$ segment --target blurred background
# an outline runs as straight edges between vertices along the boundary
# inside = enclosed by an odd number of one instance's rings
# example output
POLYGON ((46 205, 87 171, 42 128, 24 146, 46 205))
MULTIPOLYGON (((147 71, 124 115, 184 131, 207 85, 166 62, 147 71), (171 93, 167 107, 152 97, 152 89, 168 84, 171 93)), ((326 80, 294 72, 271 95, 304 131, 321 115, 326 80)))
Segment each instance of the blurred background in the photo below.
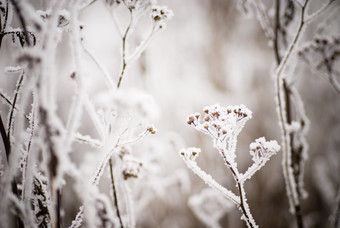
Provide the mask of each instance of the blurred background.
MULTIPOLYGON (((245 126, 238 139, 237 154, 238 167, 243 173, 252 163, 249 153, 249 144, 259 137, 265 136, 267 140, 281 140, 275 102, 274 72, 276 65, 273 43, 269 42, 255 14, 251 12, 246 16, 238 10, 238 2, 230 0, 174 0, 170 1, 158 0, 159 5, 167 5, 174 13, 174 17, 167 22, 166 29, 155 34, 143 54, 128 67, 127 76, 122 80, 121 90, 135 89, 140 90, 152 96, 159 110, 157 117, 151 121, 158 130, 157 134, 146 138, 131 147, 131 152, 143 162, 143 167, 139 178, 128 181, 134 198, 137 227, 204 227, 208 226, 195 213, 193 206, 188 203, 190 198, 209 187, 187 167, 179 154, 180 149, 193 146, 202 148, 202 152, 197 161, 200 167, 208 173, 222 185, 235 192, 236 188, 230 172, 223 163, 223 159, 213 147, 210 137, 196 131, 186 124, 187 116, 195 112, 203 112, 203 107, 218 103, 222 106, 243 104, 253 112, 253 117, 245 126)), ((323 74, 313 71, 309 64, 295 56, 289 66, 291 82, 295 84, 301 95, 310 124, 307 140, 309 145, 308 158, 306 162, 304 180, 308 197, 302 201, 302 211, 306 227, 331 227, 330 217, 336 206, 336 196, 339 188, 340 156, 340 96, 323 74)), ((258 172, 245 185, 249 206, 255 220, 260 227, 295 227, 294 217, 290 213, 281 166, 282 152, 279 152, 258 172)), ((102 1, 97 1, 81 11, 80 20, 83 25, 81 33, 84 44, 117 82, 121 66, 121 40, 111 16, 102 1)), ((62 120, 66 120, 74 90, 74 85, 70 77, 73 67, 70 55, 68 32, 66 28, 57 47, 58 97, 58 112, 62 120)), ((246 227, 245 223, 240 220, 241 214, 237 208, 226 203, 219 203, 218 196, 211 196, 211 201, 207 200, 195 206, 200 210, 218 221, 221 227, 246 227)), ((82 61, 83 70, 86 74, 90 98, 95 100, 97 95, 106 89, 101 71, 85 52, 82 61)), ((68 227, 81 204, 75 199, 72 187, 65 186, 63 191, 64 225, 68 227)), ((137 23, 128 41, 128 50, 134 49, 151 28, 149 15, 147 12, 137 23)), ((83 145, 75 145, 72 158, 89 176, 95 169, 94 165, 84 166, 93 155, 91 149, 83 145)), ((2 46, 0 55, 1 67, 11 64, 16 57, 15 47, 7 40, 7 45, 2 46)), ((322 36, 326 37, 339 36, 339 17, 334 13, 333 20, 324 26, 322 36)), ((119 27, 124 31, 128 22, 127 11, 119 7, 116 14, 119 27)), ((9 94, 15 87, 15 80, 2 73, 1 87, 9 94)), ((273 27, 274 1, 263 1, 273 27)), ((110 185, 108 173, 101 178, 100 186, 101 192, 107 192, 110 185)), ((93 126, 84 121, 80 129, 85 135, 93 133, 93 126)), ((315 37, 313 32, 306 30, 299 46, 315 37)), ((37 9, 47 10, 48 4, 44 1, 32 1, 37 9)), ((296 32, 297 18, 286 32, 291 36, 296 32)), ((321 1, 311 1, 310 12, 322 5, 321 1)), ((7 107, 1 103, 1 113, 6 113, 7 107)), ((320 22, 325 22, 327 18, 321 17, 320 22)))

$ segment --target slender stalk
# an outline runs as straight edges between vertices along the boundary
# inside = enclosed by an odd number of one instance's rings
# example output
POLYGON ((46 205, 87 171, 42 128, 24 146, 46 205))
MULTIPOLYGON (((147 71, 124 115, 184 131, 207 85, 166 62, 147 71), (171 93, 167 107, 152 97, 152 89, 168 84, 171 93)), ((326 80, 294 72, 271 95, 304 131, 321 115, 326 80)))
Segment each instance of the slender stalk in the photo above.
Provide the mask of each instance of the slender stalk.
POLYGON ((127 63, 126 60, 126 44, 128 35, 130 30, 132 26, 133 20, 133 14, 131 9, 129 9, 130 11, 130 21, 128 26, 126 30, 122 39, 122 68, 118 82, 117 87, 118 88, 120 87, 121 83, 122 80, 126 72, 127 63))
POLYGON ((291 206, 294 212, 296 218, 297 226, 300 228, 304 227, 303 222, 301 210, 299 189, 296 177, 294 174, 292 165, 292 157, 293 153, 292 148, 292 134, 288 132, 287 125, 291 123, 291 111, 290 96, 289 87, 288 87, 285 79, 282 75, 283 71, 285 68, 301 35, 303 28, 305 24, 305 10, 307 5, 309 1, 307 0, 304 3, 301 7, 301 14, 300 23, 296 34, 290 46, 282 60, 279 55, 278 40, 278 32, 277 32, 279 24, 279 0, 277 0, 276 10, 276 17, 275 46, 274 45, 276 58, 279 65, 276 72, 277 102, 279 108, 278 113, 282 134, 283 162, 282 160, 283 167, 283 171, 285 178, 288 198, 291 206), (290 181, 294 179, 294 182, 290 181))
MULTIPOLYGON (((121 72, 117 86, 117 89, 119 89, 121 84, 122 79, 125 74, 127 64, 126 63, 126 41, 127 37, 132 25, 133 19, 133 14, 131 9, 129 9, 130 11, 130 21, 128 26, 122 39, 123 42, 122 47, 122 68, 121 72)), ((112 158, 109 159, 110 173, 112 185, 112 187, 114 198, 114 202, 116 207, 117 217, 119 218, 120 224, 122 228, 124 227, 123 224, 120 213, 119 208, 118 201, 115 184, 113 172, 112 158)))
POLYGON ((124 227, 120 213, 118 202, 117 192, 116 188, 113 174, 113 169, 112 160, 110 157, 109 164, 110 168, 110 172, 112 187, 114 199, 114 203, 116 207, 116 213, 119 220, 120 224, 121 227, 124 228, 124 227))
POLYGON ((17 14, 21 25, 25 36, 25 41, 26 39, 27 46, 31 46, 31 43, 29 39, 28 34, 26 27, 26 23, 23 16, 21 12, 21 10, 18 3, 17 4, 16 0, 11 0, 11 2, 17 14))
POLYGON ((232 165, 228 160, 226 156, 224 151, 221 151, 221 153, 223 157, 225 163, 230 170, 232 174, 234 179, 237 184, 238 192, 239 190, 240 203, 238 204, 239 208, 245 217, 245 220, 248 226, 249 227, 254 228, 258 226, 255 223, 249 210, 249 206, 248 206, 246 201, 247 201, 245 197, 243 183, 240 182, 239 173, 232 165), (247 207, 248 209, 248 210, 246 209, 247 207))
POLYGON ((6 34, 5 31, 7 25, 8 13, 8 9, 9 5, 8 1, 10 0, 6 0, 6 5, 5 10, 4 21, 2 25, 1 22, 2 24, 1 17, 0 15, 0 23, 1 21, 0 25, 1 27, 0 36, 0 49, 1 47, 3 38, 5 35, 6 34))
POLYGON ((18 99, 19 92, 24 78, 24 71, 23 71, 18 81, 17 86, 15 92, 15 93, 12 104, 10 111, 9 120, 7 130, 8 140, 10 141, 12 125, 13 125, 13 120, 14 114, 16 107, 16 103, 18 99))
MULTIPOLYGON (((8 165, 9 163, 9 158, 11 151, 11 149, 10 142, 6 133, 6 131, 0 114, 0 130, 5 148, 7 161, 8 165)), ((12 192, 13 192, 15 196, 19 197, 18 189, 17 188, 17 184, 15 179, 13 179, 12 183, 11 181, 12 192)), ((17 227, 22 228, 24 227, 24 225, 22 221, 18 215, 16 215, 16 221, 17 227)))
POLYGON ((276 4, 275 9, 276 7, 275 21, 274 38, 274 51, 277 64, 279 65, 281 61, 281 57, 279 51, 279 43, 278 38, 279 40, 278 33, 280 29, 280 0, 276 0, 276 4))
POLYGON ((2 119, 1 114, 0 116, 0 130, 3 142, 5 148, 7 163, 9 163, 9 157, 11 152, 10 143, 9 139, 8 139, 7 135, 2 119))
POLYGON ((61 191, 62 190, 58 189, 56 191, 56 221, 57 219, 56 223, 56 227, 58 228, 61 228, 61 191))

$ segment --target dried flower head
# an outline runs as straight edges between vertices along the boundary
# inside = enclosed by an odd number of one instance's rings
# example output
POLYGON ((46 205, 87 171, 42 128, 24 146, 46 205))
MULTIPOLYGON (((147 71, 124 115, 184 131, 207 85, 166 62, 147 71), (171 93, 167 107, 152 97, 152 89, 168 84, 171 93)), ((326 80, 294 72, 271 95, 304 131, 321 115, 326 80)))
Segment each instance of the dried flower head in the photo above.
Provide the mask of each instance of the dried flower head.
POLYGON ((170 20, 173 16, 174 15, 172 10, 168 9, 168 7, 166 6, 160 6, 156 5, 152 7, 151 13, 151 17, 156 27, 160 29, 165 28, 165 21, 170 20))
POLYGON ((249 147, 250 149, 250 154, 254 163, 260 163, 269 159, 271 156, 276 154, 280 149, 281 148, 275 140, 270 141, 266 141, 264 136, 260 138, 256 139, 255 142, 251 143, 249 147))
POLYGON ((211 136, 217 141, 224 142, 230 137, 235 137, 237 136, 247 120, 249 120, 252 116, 252 112, 243 105, 234 106, 222 107, 218 104, 213 105, 205 107, 204 111, 205 115, 202 122, 198 113, 194 113, 188 117, 187 123, 192 126, 198 130, 203 132, 211 136))
POLYGON ((180 151, 180 155, 185 157, 187 159, 193 161, 196 159, 201 151, 201 149, 199 148, 193 147, 189 147, 191 148, 183 149, 180 151))

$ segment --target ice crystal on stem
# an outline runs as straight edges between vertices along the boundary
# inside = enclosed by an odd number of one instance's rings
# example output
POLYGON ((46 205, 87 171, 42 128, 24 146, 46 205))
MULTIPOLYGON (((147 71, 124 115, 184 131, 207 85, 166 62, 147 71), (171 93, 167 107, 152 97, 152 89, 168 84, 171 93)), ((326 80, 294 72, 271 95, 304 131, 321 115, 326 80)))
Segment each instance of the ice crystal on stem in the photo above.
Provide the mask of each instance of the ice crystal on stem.
POLYGON ((235 181, 239 192, 238 196, 229 190, 219 184, 208 174, 201 170, 195 161, 201 151, 199 148, 192 147, 181 151, 180 153, 189 168, 190 168, 211 187, 219 192, 238 206, 238 207, 243 214, 240 218, 245 221, 248 227, 257 227, 255 220, 253 218, 248 205, 244 187, 244 182, 248 179, 257 171, 264 166, 271 156, 277 153, 280 149, 280 147, 276 141, 266 141, 264 137, 259 138, 250 144, 250 154, 253 158, 253 163, 243 175, 237 168, 237 164, 235 160, 236 156, 236 151, 237 137, 247 121, 252 117, 252 112, 243 105, 222 107, 218 104, 205 107, 204 110, 205 115, 202 119, 200 113, 195 113, 189 116, 187 120, 188 124, 197 130, 209 135, 213 140, 214 147, 218 150, 224 160, 225 165, 229 168, 235 181))

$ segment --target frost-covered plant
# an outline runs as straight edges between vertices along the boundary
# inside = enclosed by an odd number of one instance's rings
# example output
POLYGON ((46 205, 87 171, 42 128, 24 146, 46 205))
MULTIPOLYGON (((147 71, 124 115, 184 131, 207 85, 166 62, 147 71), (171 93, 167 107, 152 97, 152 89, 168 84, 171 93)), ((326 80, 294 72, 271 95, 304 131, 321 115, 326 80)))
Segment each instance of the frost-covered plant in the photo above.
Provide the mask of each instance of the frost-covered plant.
POLYGON ((0 152, 0 219, 3 226, 34 227, 61 227, 63 223, 63 212, 65 208, 62 204, 62 196, 65 189, 76 192, 77 200, 82 204, 70 227, 79 227, 85 223, 88 227, 134 227, 136 223, 129 184, 132 179, 138 178, 143 170, 143 162, 128 148, 141 140, 146 136, 156 133, 156 128, 150 123, 157 113, 157 108, 151 96, 136 89, 118 91, 127 66, 144 51, 151 36, 164 27, 164 22, 171 18, 172 12, 165 7, 160 7, 161 18, 156 18, 153 8, 157 8, 154 1, 143 0, 125 1, 51 1, 45 4, 48 10, 35 9, 41 6, 27 1, 5 0, 0 2, 0 47, 5 43, 16 51, 7 60, 11 65, 6 67, 5 74, 10 74, 12 78, 17 77, 17 83, 11 94, 7 95, 5 91, 0 91, 1 99, 9 109, 0 113, 0 128, 5 150, 0 152), (79 19, 81 12, 95 2, 103 3, 112 11, 122 2, 130 17, 129 25, 122 36, 122 69, 117 71, 116 77, 110 74, 100 62, 87 48, 83 32, 86 28, 79 19), (131 54, 128 50, 128 37, 136 26, 137 18, 145 14, 150 17, 151 32, 131 54), (85 69, 84 58, 87 54, 104 75, 103 79, 99 76, 96 80, 105 82, 107 87, 101 89, 102 93, 95 98, 90 95, 91 80, 85 69), (110 194, 105 194, 100 191, 99 182, 105 172, 110 174, 110 194), (59 80, 63 80, 64 67, 72 68, 66 85, 71 84, 70 91, 59 88, 59 80), (77 151, 77 146, 85 146, 85 161, 92 159, 90 163, 74 161, 72 157, 77 151), (56 67, 59 63, 59 47, 65 44, 70 48, 66 50, 68 55, 61 68, 56 67), (67 108, 63 115, 60 110, 58 97, 68 93, 67 108), (19 28, 12 28, 14 15, 18 17, 19 28), (88 124, 93 126, 94 132, 89 133, 84 129, 88 124), (8 113, 7 123, 1 117, 8 113), (17 39, 21 46, 18 50, 17 39), (111 202, 108 196, 113 197, 111 202))
POLYGON ((113 19, 122 41, 122 58, 121 65, 122 65, 117 85, 119 89, 122 80, 126 73, 127 69, 132 62, 138 58, 145 49, 153 35, 157 32, 165 28, 166 23, 165 22, 173 17, 173 12, 166 6, 160 6, 156 4, 155 5, 156 1, 148 0, 132 0, 134 1, 126 0, 121 1, 105 1, 107 5, 107 8, 111 15, 113 19), (149 33, 132 52, 128 50, 128 39, 131 34, 135 28, 139 18, 147 12, 151 13, 150 14, 152 23, 152 27, 149 33), (121 28, 117 20, 116 15, 116 9, 121 3, 122 1, 124 5, 129 11, 129 19, 128 26, 124 29, 121 28))
POLYGON ((280 147, 275 140, 271 141, 267 141, 264 137, 257 139, 249 146, 250 150, 250 154, 252 157, 253 163, 244 174, 238 170, 236 160, 236 152, 237 138, 246 123, 252 116, 252 112, 243 105, 235 106, 222 107, 218 104, 203 108, 204 110, 205 116, 201 118, 201 114, 197 113, 193 114, 188 117, 187 123, 195 129, 208 135, 212 138, 214 147, 218 150, 223 159, 224 163, 230 170, 238 190, 238 195, 217 183, 210 175, 206 173, 197 165, 196 160, 201 150, 198 148, 190 148, 180 151, 180 153, 189 168, 190 168, 211 187, 215 189, 235 204, 243 214, 241 218, 245 221, 248 227, 257 227, 254 219, 253 218, 248 205, 244 185, 245 181, 249 179, 261 168, 262 168, 272 155, 276 154, 280 149, 280 147))
POLYGON ((307 196, 304 186, 303 178, 305 166, 304 165, 307 159, 308 144, 306 140, 306 135, 309 128, 309 121, 305 113, 303 101, 297 88, 294 70, 302 65, 290 66, 302 59, 315 70, 325 76, 338 93, 339 91, 339 70, 336 64, 338 60, 339 52, 337 34, 330 36, 320 35, 331 22, 338 13, 338 2, 334 0, 316 2, 318 3, 317 9, 313 11, 312 1, 307 0, 299 1, 283 1, 277 0, 271 9, 260 0, 245 0, 238 2, 243 12, 254 11, 268 39, 273 47, 277 65, 276 69, 274 73, 275 79, 277 111, 279 121, 279 125, 281 129, 283 157, 282 161, 283 173, 285 178, 286 190, 290 206, 290 212, 295 216, 298 227, 304 227, 301 204, 301 200, 307 196), (311 28, 312 32, 307 34, 306 30, 311 28), (272 15, 272 23, 268 21, 272 15), (294 59, 297 54, 300 58, 294 59))

